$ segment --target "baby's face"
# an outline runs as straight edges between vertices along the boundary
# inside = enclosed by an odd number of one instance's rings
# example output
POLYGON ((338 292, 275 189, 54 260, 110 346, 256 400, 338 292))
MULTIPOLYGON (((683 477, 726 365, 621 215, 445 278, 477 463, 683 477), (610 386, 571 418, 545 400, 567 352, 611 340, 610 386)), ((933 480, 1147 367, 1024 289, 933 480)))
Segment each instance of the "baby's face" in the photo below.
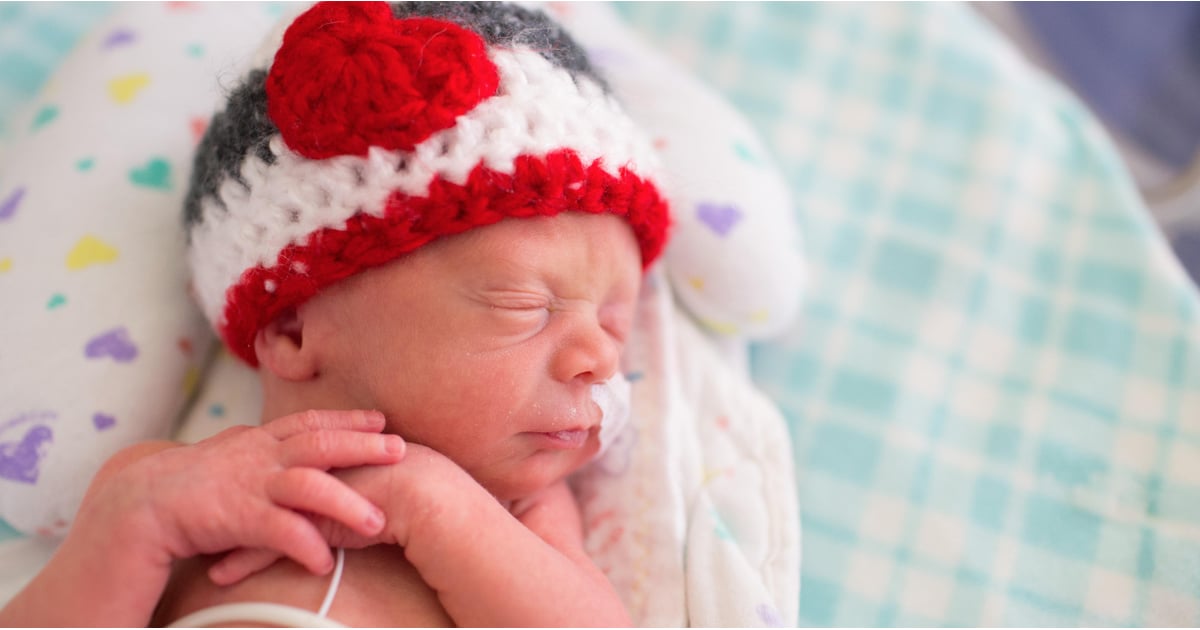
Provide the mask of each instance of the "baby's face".
POLYGON ((397 262, 359 274, 335 285, 304 305, 306 324, 305 343, 319 343, 322 374, 347 408, 379 409, 387 416, 389 429, 411 441, 429 446, 452 459, 501 500, 516 500, 554 483, 587 462, 597 452, 600 411, 590 397, 590 386, 614 375, 629 331, 642 275, 638 245, 628 224, 620 217, 569 212, 552 218, 510 219, 425 246, 397 262))

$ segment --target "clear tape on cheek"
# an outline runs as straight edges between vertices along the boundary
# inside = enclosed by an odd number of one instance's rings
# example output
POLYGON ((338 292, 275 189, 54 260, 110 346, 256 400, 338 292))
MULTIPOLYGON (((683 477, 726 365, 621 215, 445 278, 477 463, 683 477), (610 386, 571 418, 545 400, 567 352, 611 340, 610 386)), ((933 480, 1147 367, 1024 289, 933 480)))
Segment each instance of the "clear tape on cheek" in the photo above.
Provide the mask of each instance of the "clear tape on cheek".
POLYGON ((631 386, 621 373, 617 373, 607 381, 592 385, 591 394, 593 400, 601 410, 602 416, 599 434, 600 447, 596 457, 604 454, 629 422, 631 407, 631 386))

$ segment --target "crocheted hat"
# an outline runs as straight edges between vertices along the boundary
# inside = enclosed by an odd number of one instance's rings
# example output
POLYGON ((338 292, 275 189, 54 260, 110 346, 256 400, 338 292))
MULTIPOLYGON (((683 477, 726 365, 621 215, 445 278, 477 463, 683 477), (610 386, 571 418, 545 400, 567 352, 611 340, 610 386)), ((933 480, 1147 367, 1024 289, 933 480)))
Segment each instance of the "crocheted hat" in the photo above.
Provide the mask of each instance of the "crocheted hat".
POLYGON ((254 337, 262 327, 327 286, 367 268, 385 264, 436 239, 513 217, 551 216, 566 211, 615 214, 627 218, 640 245, 644 268, 662 252, 669 222, 667 206, 656 185, 654 152, 590 65, 582 49, 544 14, 513 5, 493 3, 325 3, 315 5, 288 25, 270 66, 252 70, 211 122, 199 146, 185 208, 193 291, 206 315, 233 353, 255 366, 254 337))

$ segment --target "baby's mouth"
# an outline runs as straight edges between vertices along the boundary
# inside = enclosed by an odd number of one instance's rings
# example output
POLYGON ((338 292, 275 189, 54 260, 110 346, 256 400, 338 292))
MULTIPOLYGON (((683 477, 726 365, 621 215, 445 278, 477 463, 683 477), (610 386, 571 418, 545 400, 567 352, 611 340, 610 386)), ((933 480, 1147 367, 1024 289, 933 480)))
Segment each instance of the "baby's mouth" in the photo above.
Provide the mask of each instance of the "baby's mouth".
POLYGON ((544 433, 540 434, 547 437, 551 446, 564 449, 577 449, 583 447, 586 443, 591 430, 586 429, 570 429, 544 433))

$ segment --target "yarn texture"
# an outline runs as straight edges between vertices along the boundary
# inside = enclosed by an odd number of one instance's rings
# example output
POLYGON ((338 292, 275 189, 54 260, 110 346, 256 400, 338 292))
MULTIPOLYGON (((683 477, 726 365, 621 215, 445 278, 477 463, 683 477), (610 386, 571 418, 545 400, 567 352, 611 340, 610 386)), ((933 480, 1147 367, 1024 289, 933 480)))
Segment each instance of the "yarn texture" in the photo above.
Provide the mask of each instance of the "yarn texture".
POLYGON ((453 126, 455 119, 495 93, 499 81, 496 69, 487 56, 485 43, 477 34, 444 20, 419 17, 396 19, 383 3, 324 3, 301 15, 288 30, 266 82, 270 116, 291 149, 312 160, 342 155, 365 155, 369 146, 408 151, 436 131, 453 126))
POLYGON ((327 286, 366 269, 386 264, 432 241, 510 218, 549 216, 568 211, 615 214, 627 220, 638 240, 644 268, 660 258, 671 226, 667 201, 660 192, 657 154, 594 72, 581 48, 543 14, 501 3, 427 3, 405 4, 323 2, 306 11, 287 27, 269 68, 252 70, 213 122, 199 149, 186 207, 193 290, 206 315, 232 352, 250 365, 257 365, 252 341, 258 330, 327 286), (523 43, 527 33, 541 33, 533 46, 523 43))

